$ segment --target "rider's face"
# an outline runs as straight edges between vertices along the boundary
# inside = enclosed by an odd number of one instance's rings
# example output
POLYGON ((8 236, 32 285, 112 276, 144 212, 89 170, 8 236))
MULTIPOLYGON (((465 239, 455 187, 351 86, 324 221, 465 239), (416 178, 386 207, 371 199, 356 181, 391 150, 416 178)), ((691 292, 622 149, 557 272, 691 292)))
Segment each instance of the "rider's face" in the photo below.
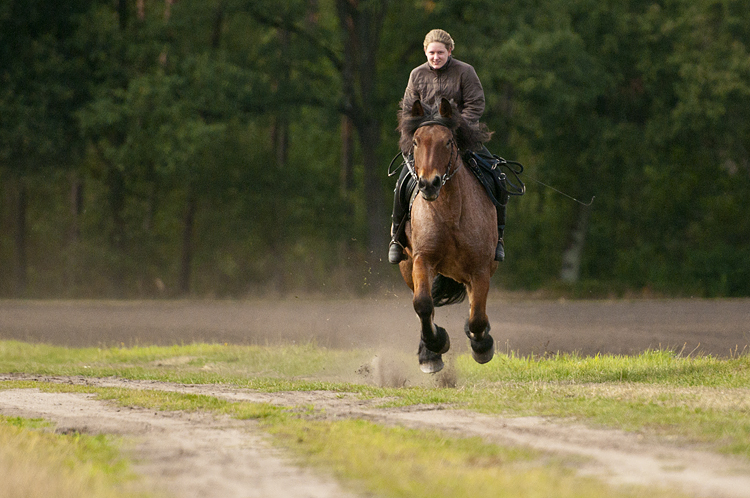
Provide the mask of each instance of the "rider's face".
POLYGON ((445 44, 438 42, 432 42, 425 48, 425 54, 430 65, 435 69, 439 69, 447 62, 448 58, 451 54, 451 50, 448 49, 445 44))

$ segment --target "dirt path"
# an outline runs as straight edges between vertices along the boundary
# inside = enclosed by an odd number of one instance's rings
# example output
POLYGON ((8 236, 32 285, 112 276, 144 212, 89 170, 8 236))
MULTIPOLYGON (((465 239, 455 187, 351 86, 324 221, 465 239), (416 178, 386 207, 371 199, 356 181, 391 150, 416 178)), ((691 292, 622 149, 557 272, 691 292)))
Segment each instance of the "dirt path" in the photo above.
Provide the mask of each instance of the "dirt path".
MULTIPOLYGON (((375 406, 378 402, 327 392, 293 392, 268 394, 247 390, 229 389, 221 386, 183 385, 119 379, 58 378, 26 376, 46 381, 79 383, 107 387, 153 389, 208 395, 235 401, 265 402, 287 406, 314 405, 329 419, 362 418, 380 423, 441 430, 453 435, 476 436, 496 443, 524 445, 570 459, 582 474, 592 475, 617 484, 634 484, 677 488, 693 496, 738 498, 750 496, 750 462, 618 431, 594 429, 538 417, 506 418, 442 409, 438 406, 400 409, 382 409, 375 406)), ((345 496, 333 481, 292 466, 268 446, 252 422, 233 421, 202 415, 190 415, 117 408, 84 395, 42 393, 35 390, 0 391, 0 413, 42 417, 55 421, 59 430, 67 428, 89 432, 115 432, 136 436, 141 463, 138 469, 161 482, 177 497, 286 496, 345 496)), ((0 376, 1 381, 19 376, 0 376)))

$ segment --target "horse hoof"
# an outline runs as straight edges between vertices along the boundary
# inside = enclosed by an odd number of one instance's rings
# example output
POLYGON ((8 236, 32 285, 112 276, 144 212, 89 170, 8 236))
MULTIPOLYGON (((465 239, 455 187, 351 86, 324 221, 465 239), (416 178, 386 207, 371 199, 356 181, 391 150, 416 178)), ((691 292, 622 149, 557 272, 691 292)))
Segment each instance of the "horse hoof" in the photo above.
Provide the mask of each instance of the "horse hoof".
MULTIPOLYGON (((436 373, 440 371, 444 368, 444 363, 442 359, 442 353, 435 353, 427 348, 424 341, 420 341, 418 356, 421 371, 425 373, 436 373)), ((447 346, 444 350, 447 351, 447 346)))
POLYGON ((438 357, 433 361, 424 363, 420 363, 420 369, 423 373, 432 374, 439 372, 444 368, 444 363, 440 357, 438 357))
POLYGON ((494 341, 490 335, 486 333, 481 341, 471 341, 472 355, 475 361, 480 364, 488 363, 494 356, 494 341))
POLYGON ((449 336, 444 328, 436 325, 436 344, 442 342, 443 346, 437 349, 436 353, 441 355, 447 353, 450 348, 450 340, 449 336))

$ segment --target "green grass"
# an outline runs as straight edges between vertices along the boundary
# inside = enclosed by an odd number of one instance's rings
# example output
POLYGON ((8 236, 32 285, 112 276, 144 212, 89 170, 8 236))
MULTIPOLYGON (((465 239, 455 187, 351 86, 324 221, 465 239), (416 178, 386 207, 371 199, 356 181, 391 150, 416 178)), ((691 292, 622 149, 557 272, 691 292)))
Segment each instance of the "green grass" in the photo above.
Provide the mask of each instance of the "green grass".
POLYGON ((104 435, 92 436, 81 434, 60 435, 50 432, 50 424, 40 419, 25 419, 17 417, 0 417, 0 468, 2 472, 2 496, 8 498, 51 496, 62 498, 78 498, 82 496, 98 498, 146 497, 144 493, 134 491, 136 476, 130 471, 128 463, 121 455, 119 439, 104 435))
POLYGON ((132 378, 188 383, 216 383, 239 382, 250 377, 286 380, 311 378, 322 379, 335 378, 345 372, 353 372, 365 359, 364 354, 332 350, 309 344, 272 347, 224 345, 216 344, 196 344, 165 347, 161 346, 106 348, 67 348, 42 344, 30 344, 17 341, 0 341, 0 372, 12 373, 17 372, 57 375, 116 376, 132 378))
MULTIPOLYGON (((305 385, 329 386, 351 378, 354 371, 373 356, 369 351, 340 351, 317 347, 313 344, 277 346, 272 347, 199 344, 166 347, 156 346, 125 348, 85 348, 75 349, 13 341, 0 341, 0 372, 12 373, 17 372, 54 375, 117 376, 132 378, 188 383, 195 382, 244 384, 262 379, 269 384, 277 381, 287 389, 293 381, 305 385)), ((666 351, 648 351, 636 356, 600 355, 592 357, 564 354, 541 358, 499 354, 487 365, 477 365, 467 354, 455 358, 460 385, 486 385, 494 383, 522 382, 595 383, 628 382, 674 386, 750 388, 750 354, 723 360, 709 356, 685 357, 666 351)))
POLYGON ((0 372, 18 372, 53 375, 114 376, 182 383, 219 384, 266 391, 319 390, 356 393, 363 397, 383 400, 383 406, 435 404, 507 416, 549 416, 601 426, 677 438, 685 442, 704 444, 706 448, 750 458, 750 363, 750 355, 724 359, 707 356, 685 357, 670 351, 650 351, 634 356, 599 355, 594 357, 559 355, 537 358, 498 354, 490 364, 478 365, 466 354, 453 358, 457 376, 456 388, 415 387, 385 388, 349 381, 355 368, 373 356, 369 351, 338 351, 307 345, 265 347, 198 344, 172 347, 96 348, 72 349, 9 341, 0 343, 0 372))
POLYGON ((459 358, 459 370, 465 375, 468 382, 482 383, 493 382, 555 382, 588 383, 630 382, 679 386, 750 387, 750 355, 743 355, 727 360, 709 356, 683 357, 668 350, 651 350, 635 356, 613 355, 599 355, 591 357, 583 357, 573 354, 558 354, 543 358, 521 357, 514 355, 498 355, 497 359, 486 365, 477 365, 467 355, 459 358))

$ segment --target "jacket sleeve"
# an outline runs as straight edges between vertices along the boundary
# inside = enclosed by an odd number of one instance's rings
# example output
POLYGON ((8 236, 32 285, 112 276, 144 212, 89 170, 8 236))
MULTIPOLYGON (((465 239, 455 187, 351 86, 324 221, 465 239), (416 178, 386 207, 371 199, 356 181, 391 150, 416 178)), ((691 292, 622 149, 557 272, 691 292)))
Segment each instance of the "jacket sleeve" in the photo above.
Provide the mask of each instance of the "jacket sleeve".
POLYGON ((461 76, 461 80, 463 103, 463 109, 460 111, 464 118, 471 122, 478 122, 484 112, 485 106, 485 98, 482 85, 473 67, 468 65, 461 76))
POLYGON ((410 74, 410 75, 404 95, 402 102, 402 109, 409 110, 415 102, 421 98, 416 86, 416 75, 417 71, 415 68, 410 74))

